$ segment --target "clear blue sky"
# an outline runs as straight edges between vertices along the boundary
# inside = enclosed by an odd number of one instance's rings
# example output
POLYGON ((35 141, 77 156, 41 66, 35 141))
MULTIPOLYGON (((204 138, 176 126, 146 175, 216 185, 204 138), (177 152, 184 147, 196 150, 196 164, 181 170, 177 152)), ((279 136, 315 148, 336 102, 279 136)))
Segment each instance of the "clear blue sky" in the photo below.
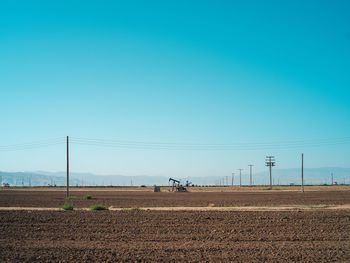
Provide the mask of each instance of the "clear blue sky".
MULTIPOLYGON (((256 143, 330 139, 350 136, 350 1, 113 1, 5 1, 0 2, 0 146, 66 136, 148 142, 185 143, 256 143)), ((224 176, 239 168, 248 169, 248 164, 253 163, 257 171, 263 171, 265 155, 275 155, 279 168, 299 167, 301 151, 305 153, 306 167, 338 166, 349 167, 350 158, 349 143, 323 147, 300 147, 285 149, 240 150, 220 151, 147 150, 111 148, 77 145, 71 147, 71 171, 104 174, 186 176, 213 175, 224 176)), ((19 151, 0 151, 0 171, 21 171, 36 170, 63 171, 65 167, 65 149, 62 145, 19 151)))

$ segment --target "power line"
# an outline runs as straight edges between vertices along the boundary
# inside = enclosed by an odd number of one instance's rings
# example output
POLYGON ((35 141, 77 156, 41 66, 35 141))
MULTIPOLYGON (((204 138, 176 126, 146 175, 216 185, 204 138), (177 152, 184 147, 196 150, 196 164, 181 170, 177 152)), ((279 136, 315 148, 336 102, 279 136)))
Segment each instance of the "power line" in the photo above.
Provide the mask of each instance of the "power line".
POLYGON ((110 140, 100 139, 93 139, 72 137, 70 141, 74 144, 94 146, 118 148, 135 149, 167 150, 257 150, 278 149, 314 147, 327 146, 350 143, 350 137, 347 137, 335 139, 329 139, 321 140, 285 142, 265 143, 238 143, 216 144, 177 143, 153 142, 129 141, 110 140))
MULTIPOLYGON (((217 144, 213 143, 185 143, 163 142, 128 141, 105 139, 95 139, 75 137, 70 137, 70 143, 72 144, 86 146, 90 146, 114 148, 126 149, 149 150, 178 150, 182 151, 186 150, 201 151, 216 151, 255 150, 284 149, 331 146, 350 143, 350 137, 336 138, 331 139, 307 140, 277 142, 257 143, 253 142, 231 143, 221 143, 217 144)), ((25 143, 0 146, 0 151, 11 151, 26 150, 57 145, 65 143, 65 136, 56 138, 25 143)))
POLYGON ((45 147, 62 144, 64 142, 63 137, 61 138, 57 138, 44 140, 18 144, 6 145, 0 146, 0 151, 11 151, 26 150, 40 148, 45 147))
POLYGON ((234 147, 243 146, 264 146, 262 147, 271 146, 280 146, 297 145, 311 144, 334 143, 340 143, 346 141, 350 142, 350 137, 335 138, 327 139, 298 140, 290 141, 263 142, 252 142, 230 143, 185 143, 163 142, 156 142, 134 141, 122 140, 100 139, 96 139, 76 137, 71 137, 72 140, 85 142, 87 141, 93 143, 113 143, 131 145, 145 145, 150 146, 148 145, 159 146, 216 146, 214 147, 221 146, 219 147, 228 146, 236 146, 234 147))

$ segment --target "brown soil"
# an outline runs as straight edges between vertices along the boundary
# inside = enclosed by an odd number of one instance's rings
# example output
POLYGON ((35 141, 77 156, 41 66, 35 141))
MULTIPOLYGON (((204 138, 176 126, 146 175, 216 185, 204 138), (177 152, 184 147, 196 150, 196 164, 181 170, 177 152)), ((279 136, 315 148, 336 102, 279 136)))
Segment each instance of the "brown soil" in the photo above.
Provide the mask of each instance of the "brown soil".
MULTIPOLYGON (((142 207, 207 207, 210 203, 216 207, 258 206, 282 206, 305 205, 345 205, 350 204, 350 191, 312 191, 303 193, 299 192, 280 191, 250 192, 199 192, 177 193, 167 192, 155 193, 147 191, 130 191, 108 190, 101 191, 92 189, 84 190, 71 190, 71 195, 78 198, 73 200, 68 200, 68 202, 73 203, 75 207, 88 207, 97 203, 115 207, 131 207, 135 206, 142 207), (87 194, 92 194, 93 200, 84 200, 82 197, 87 194)), ((0 190, 0 207, 61 207, 65 201, 65 192, 61 190, 49 190, 45 189, 28 191, 8 189, 9 190, 0 190)))
POLYGON ((224 261, 245 262, 332 262, 350 262, 350 210, 325 210, 266 212, 233 212, 155 211, 129 210, 127 211, 0 211, 0 262, 83 262, 97 262, 144 261, 148 262, 163 261, 197 261, 220 262, 224 261))
MULTIPOLYGON (((136 206, 128 208, 121 208, 110 206, 107 210, 113 211, 134 210, 141 210, 164 211, 280 211, 303 210, 312 210, 316 209, 329 210, 350 210, 350 205, 339 205, 325 206, 321 205, 313 206, 299 205, 297 206, 249 206, 227 207, 210 207, 212 206, 204 207, 138 207, 136 206)), ((0 211, 61 211, 65 209, 54 207, 0 207, 0 211)), ((76 207, 72 210, 79 211, 88 211, 92 209, 88 208, 76 208, 76 207)))

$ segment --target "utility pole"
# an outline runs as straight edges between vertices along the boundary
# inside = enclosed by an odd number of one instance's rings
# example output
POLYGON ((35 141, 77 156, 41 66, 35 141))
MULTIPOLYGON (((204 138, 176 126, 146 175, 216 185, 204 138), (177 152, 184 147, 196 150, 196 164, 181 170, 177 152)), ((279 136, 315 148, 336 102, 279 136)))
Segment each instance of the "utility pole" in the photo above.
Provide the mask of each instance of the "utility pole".
POLYGON ((275 161, 274 156, 267 156, 266 159, 266 166, 269 167, 270 177, 270 188, 272 188, 272 167, 275 166, 275 161))
POLYGON ((304 157, 303 159, 304 156, 302 152, 302 161, 301 176, 301 191, 304 192, 304 186, 303 171, 303 161, 304 157))
POLYGON ((69 138, 67 135, 67 172, 66 170, 67 174, 67 183, 66 196, 69 197, 69 138))
POLYGON ((241 179, 241 171, 244 169, 239 168, 241 169, 237 169, 240 171, 240 188, 242 186, 241 179))
POLYGON ((251 164, 247 166, 251 167, 250 168, 250 186, 252 186, 252 167, 255 166, 251 164))
POLYGON ((232 188, 234 184, 234 173, 232 173, 232 188))
POLYGON ((226 186, 230 185, 228 183, 228 176, 226 176, 226 186))
POLYGON ((332 186, 334 181, 333 180, 333 173, 331 173, 331 184, 332 186))

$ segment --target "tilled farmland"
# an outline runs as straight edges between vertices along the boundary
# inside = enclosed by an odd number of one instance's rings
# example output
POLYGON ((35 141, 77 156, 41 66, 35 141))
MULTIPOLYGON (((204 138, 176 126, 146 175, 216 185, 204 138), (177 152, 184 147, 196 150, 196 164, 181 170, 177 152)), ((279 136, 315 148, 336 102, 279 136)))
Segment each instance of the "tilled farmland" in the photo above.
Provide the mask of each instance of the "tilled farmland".
POLYGON ((219 262, 224 261, 247 262, 293 262, 297 261, 308 262, 350 262, 350 212, 346 210, 328 211, 324 210, 310 211, 266 212, 170 212, 131 210, 124 211, 20 211, 0 211, 0 262, 31 262, 35 261, 46 262, 75 262, 88 261, 92 262, 137 261, 202 261, 219 262))
MULTIPOLYGON (((350 204, 350 191, 313 191, 302 193, 298 191, 290 192, 267 191, 263 192, 195 192, 179 193, 165 192, 155 193, 147 191, 120 191, 116 190, 100 191, 95 191, 92 189, 76 191, 72 190, 70 195, 77 198, 68 201, 74 203, 74 207, 88 207, 95 202, 109 206, 125 208, 134 206, 141 207, 204 207, 210 204, 221 207, 238 206, 271 206, 294 205, 335 205, 350 204), (84 200, 82 197, 87 194, 92 194, 92 200, 84 200)), ((0 207, 60 207, 65 201, 65 192, 52 189, 46 190, 33 190, 29 191, 21 190, 11 190, 0 190, 0 207)))
POLYGON ((148 191, 94 191, 94 189, 72 191, 73 200, 65 200, 65 192, 52 189, 26 190, 2 189, 0 196, 0 262, 113 262, 128 261, 153 262, 157 261, 166 262, 188 261, 197 262, 350 262, 350 191, 277 192, 225 192, 155 193, 148 191), (128 208, 117 211, 86 211, 82 210, 64 211, 50 211, 50 209, 60 207, 65 201, 73 203, 75 208, 87 208, 94 204, 104 204, 108 207, 128 208), (274 207, 276 211, 245 211, 249 206, 274 207), (202 207, 204 211, 167 211, 166 208, 179 208, 202 207), (225 211, 225 207, 242 207, 242 211, 225 211), (278 209, 283 206, 296 206, 286 212, 278 209), (92 200, 85 200, 81 197, 87 194, 92 194, 92 200), (164 211, 149 210, 143 207, 164 208, 164 211), (332 206, 337 205, 346 207, 342 210, 332 206), (222 211, 210 210, 212 208, 222 209, 222 211), (307 211, 301 208, 308 205, 307 211))

